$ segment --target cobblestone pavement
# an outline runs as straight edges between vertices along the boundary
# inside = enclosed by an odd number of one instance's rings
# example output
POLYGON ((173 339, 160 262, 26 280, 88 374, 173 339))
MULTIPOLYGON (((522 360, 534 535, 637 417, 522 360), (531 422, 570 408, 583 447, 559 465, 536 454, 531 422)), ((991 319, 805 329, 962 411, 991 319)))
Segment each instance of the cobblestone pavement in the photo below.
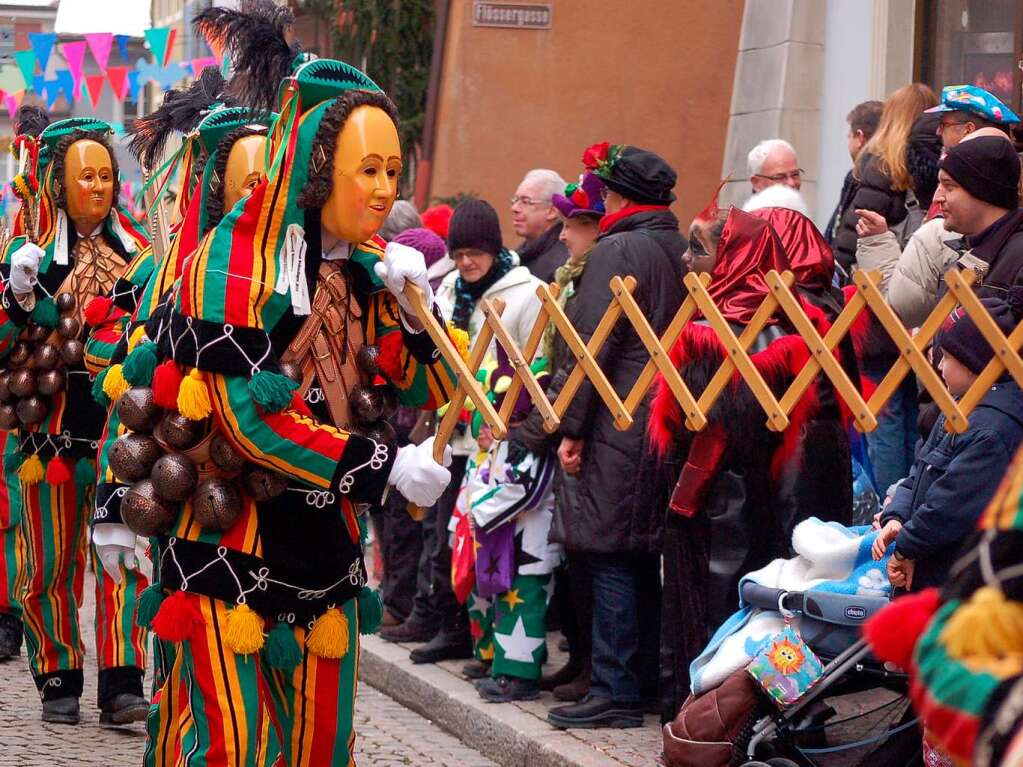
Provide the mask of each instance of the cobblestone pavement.
MULTIPOLYGON (((0 767, 128 767, 141 764, 145 738, 141 723, 126 727, 106 727, 99 724, 95 702, 96 690, 91 641, 89 636, 85 690, 82 700, 82 723, 76 727, 46 724, 39 720, 40 704, 24 656, 0 665, 0 767)), ((389 767, 400 765, 436 765, 440 767, 490 767, 496 764, 465 745, 427 720, 367 685, 361 685, 356 709, 357 759, 360 766, 389 767)), ((87 603, 83 612, 84 625, 91 625, 93 586, 86 582, 87 603)))

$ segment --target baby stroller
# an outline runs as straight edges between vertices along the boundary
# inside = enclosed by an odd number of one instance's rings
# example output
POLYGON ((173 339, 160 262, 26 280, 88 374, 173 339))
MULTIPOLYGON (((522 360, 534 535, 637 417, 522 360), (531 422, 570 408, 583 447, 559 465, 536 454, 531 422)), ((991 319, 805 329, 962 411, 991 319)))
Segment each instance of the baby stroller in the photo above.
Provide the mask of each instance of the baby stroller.
POLYGON ((908 680, 904 673, 887 669, 872 657, 860 631, 864 621, 889 602, 886 597, 820 592, 789 592, 745 581, 742 588, 743 600, 755 607, 800 616, 799 633, 825 665, 823 675, 801 699, 783 711, 764 697, 735 746, 733 765, 787 767, 794 765, 850 767, 866 763, 873 767, 899 767, 920 763, 920 734, 907 696, 908 680))

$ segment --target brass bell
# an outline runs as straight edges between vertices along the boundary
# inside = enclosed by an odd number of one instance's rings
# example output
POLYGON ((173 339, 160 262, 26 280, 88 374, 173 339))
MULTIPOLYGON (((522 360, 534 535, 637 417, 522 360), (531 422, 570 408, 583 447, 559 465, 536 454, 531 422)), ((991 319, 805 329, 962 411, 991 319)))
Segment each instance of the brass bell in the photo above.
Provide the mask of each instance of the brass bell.
POLYGON ((231 481, 215 478, 202 482, 194 492, 191 499, 192 514, 197 522, 206 530, 221 531, 227 530, 237 522, 241 515, 242 509, 241 497, 231 481))
POLYGON ((186 450, 192 448, 201 440, 202 434, 203 422, 193 421, 176 412, 168 412, 161 420, 154 431, 154 435, 173 449, 180 450, 186 450))
POLYGON ((227 474, 236 474, 244 468, 246 461, 244 457, 238 453, 230 442, 221 434, 217 434, 210 442, 210 457, 219 469, 227 474))
POLYGON ((65 374, 62 370, 56 369, 42 371, 37 378, 37 385, 39 393, 46 396, 52 396, 64 390, 66 380, 65 374))
POLYGON ((8 404, 2 404, 0 407, 0 430, 4 430, 8 431, 20 426, 20 420, 17 415, 14 405, 8 404))
POLYGON ((65 364, 69 366, 74 366, 80 364, 84 358, 84 343, 76 339, 65 339, 60 347, 60 355, 65 364))
POLYGON ((118 480, 125 483, 137 482, 149 476, 154 465, 162 453, 161 449, 156 441, 151 437, 139 434, 126 434, 118 438, 111 446, 108 455, 109 467, 118 480))
POLYGON ((20 400, 17 404, 15 409, 18 417, 22 424, 29 425, 36 424, 42 421, 46 416, 48 412, 48 408, 43 399, 37 396, 32 396, 20 400))
POLYGON ((16 370, 11 376, 8 383, 9 390, 14 396, 21 397, 30 397, 36 393, 36 381, 34 372, 29 368, 16 370))
POLYGON ((59 360, 59 353, 57 347, 50 343, 45 343, 37 346, 34 355, 34 364, 37 369, 47 370, 56 366, 59 360))
POLYGON ((279 496, 287 489, 288 479, 279 473, 262 468, 253 466, 247 471, 243 479, 244 491, 257 502, 263 502, 279 496))
POLYGON ((62 317, 58 322, 57 329, 60 336, 65 339, 74 339, 79 335, 81 328, 81 321, 76 317, 62 317))
POLYGON ((77 300, 73 294, 65 291, 58 294, 55 300, 58 310, 63 313, 73 311, 77 305, 77 300))
POLYGON ((32 342, 40 342, 45 340, 50 335, 51 329, 44 326, 29 322, 27 339, 32 342))
POLYGON ((132 485, 121 500, 120 512, 123 522, 136 534, 149 537, 166 533, 174 523, 177 517, 177 507, 160 497, 151 480, 145 479, 132 485))
POLYGON ((183 501, 189 498, 195 489, 198 482, 198 471, 192 460, 180 453, 169 453, 160 457, 154 465, 150 476, 158 494, 163 498, 172 501, 183 501))
POLYGON ((353 420, 357 425, 367 426, 379 420, 383 414, 383 399, 374 389, 366 387, 356 386, 349 393, 350 412, 353 420))
POLYGON ((16 343, 8 357, 8 362, 10 367, 17 368, 22 366, 28 362, 32 355, 32 351, 28 344, 23 341, 16 343))
POLYGON ((282 374, 292 380, 298 383, 302 383, 304 377, 303 372, 300 366, 292 362, 286 362, 281 364, 280 369, 282 374))
POLYGON ((371 379, 379 373, 379 369, 378 360, 380 351, 378 346, 367 344, 362 346, 356 354, 356 365, 367 377, 371 379))
POLYGON ((13 396, 9 389, 9 381, 12 374, 8 371, 0 372, 0 403, 5 403, 10 401, 13 397, 13 396))
POLYGON ((387 421, 381 420, 357 432, 363 436, 384 444, 393 444, 398 439, 394 427, 387 421))
POLYGON ((147 387, 131 387, 117 402, 117 414, 122 424, 131 431, 136 432, 151 433, 160 412, 154 401, 152 390, 147 387))

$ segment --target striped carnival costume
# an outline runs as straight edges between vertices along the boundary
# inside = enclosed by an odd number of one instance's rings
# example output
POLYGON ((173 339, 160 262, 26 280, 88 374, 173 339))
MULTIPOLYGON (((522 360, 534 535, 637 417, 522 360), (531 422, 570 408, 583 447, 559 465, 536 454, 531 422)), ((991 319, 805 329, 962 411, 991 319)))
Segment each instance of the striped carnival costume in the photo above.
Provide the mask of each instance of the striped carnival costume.
MULTIPOLYGON (((76 723, 83 682, 83 649, 78 622, 87 547, 86 527, 96 486, 93 462, 105 415, 90 396, 94 369, 85 342, 88 330, 84 308, 95 296, 117 294, 120 279, 132 257, 149 242, 130 216, 116 206, 118 187, 116 162, 108 141, 113 129, 106 123, 89 118, 73 118, 48 125, 40 135, 37 228, 34 244, 24 235, 13 238, 3 252, 0 274, 4 286, 0 304, 0 349, 4 358, 0 427, 8 430, 3 458, 4 473, 21 481, 6 483, 11 505, 19 507, 26 554, 21 594, 31 670, 43 700, 44 720, 76 723)), ((143 633, 134 623, 134 603, 147 582, 128 560, 118 568, 118 579, 106 577, 96 565, 96 620, 100 707, 105 721, 119 723, 144 717, 147 704, 141 695, 144 664, 143 633)))
MULTIPOLYGON (((181 764, 258 765, 264 757, 265 731, 272 727, 287 765, 350 765, 354 746, 353 716, 359 632, 374 631, 382 609, 377 595, 366 586, 358 517, 367 504, 380 502, 389 483, 423 506, 432 503, 449 482, 449 473, 429 459, 433 441, 396 451, 384 417, 398 403, 434 410, 449 399, 454 377, 400 293, 408 277, 430 296, 421 254, 374 237, 394 201, 401 161, 393 105, 364 74, 338 61, 298 59, 295 74, 282 85, 281 109, 271 137, 269 178, 226 215, 184 262, 181 277, 142 327, 133 331, 122 371, 135 366, 134 357, 155 355, 150 377, 123 393, 118 439, 107 442, 102 461, 121 500, 104 508, 107 523, 119 522, 159 540, 160 582, 147 592, 140 612, 153 615, 152 630, 175 645, 175 660, 161 693, 186 691, 188 727, 180 730, 181 764)), ((149 733, 160 732, 167 722, 156 721, 149 733)), ((173 713, 160 705, 157 717, 173 713)))
MULTIPOLYGON (((240 197, 226 192, 225 188, 256 173, 265 178, 263 159, 268 122, 274 115, 254 115, 251 110, 211 103, 195 113, 195 122, 187 126, 181 149, 164 165, 164 175, 154 176, 154 184, 178 174, 182 182, 178 201, 181 222, 171 233, 170 248, 164 258, 147 260, 144 252, 130 267, 124 278, 138 287, 130 302, 116 302, 105 308, 106 318, 92 336, 117 340, 109 349, 109 366, 120 369, 114 377, 133 387, 151 383, 152 368, 138 362, 147 355, 143 349, 125 366, 128 353, 139 347, 137 342, 129 343, 137 329, 144 326, 174 285, 201 238, 240 197), (243 151, 255 164, 228 167, 227 158, 243 143, 258 142, 260 152, 243 151)), ((191 727, 185 685, 165 685, 176 660, 173 643, 154 637, 154 703, 147 721, 149 736, 144 761, 145 767, 175 764, 180 755, 182 733, 191 727)), ((117 481, 109 467, 109 447, 128 430, 121 424, 117 404, 105 393, 96 392, 107 406, 107 421, 99 451, 99 479, 94 525, 109 524, 109 520, 120 520, 120 499, 129 487, 117 481)), ((270 730, 258 746, 267 754, 257 762, 272 765, 280 749, 270 730)), ((143 151, 161 140, 158 130, 146 143, 139 142, 139 160, 145 165, 153 164, 143 151)), ((150 539, 155 578, 159 572, 159 539, 150 539)), ((160 109, 135 123, 136 130, 146 130, 143 120, 160 121, 160 109)), ((144 605, 139 612, 139 621, 147 626, 153 615, 144 605)), ((159 593, 158 582, 142 602, 151 606, 153 595, 159 593)), ((181 98, 171 103, 176 115, 181 116, 181 98)), ((175 401, 159 402, 175 409, 175 401)))

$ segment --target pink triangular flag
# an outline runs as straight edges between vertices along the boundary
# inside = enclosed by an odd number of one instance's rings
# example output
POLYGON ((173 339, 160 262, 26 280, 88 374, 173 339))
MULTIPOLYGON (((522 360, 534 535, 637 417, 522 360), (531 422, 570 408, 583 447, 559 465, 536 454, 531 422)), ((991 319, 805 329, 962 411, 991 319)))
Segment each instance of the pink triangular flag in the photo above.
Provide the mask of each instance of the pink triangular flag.
POLYGON ((127 79, 129 70, 128 66, 109 66, 106 73, 108 78, 113 92, 119 100, 123 100, 125 96, 129 84, 127 79))
POLYGON ((97 108, 102 92, 103 86, 106 80, 105 74, 97 74, 84 77, 87 91, 91 105, 94 110, 97 108))
POLYGON ((61 43, 61 50, 72 76, 76 92, 82 79, 82 72, 86 43, 83 41, 61 43))
POLYGON ((88 33, 83 36, 100 70, 105 73, 107 69, 108 62, 113 42, 113 33, 88 33))
POLYGON ((3 97, 4 104, 10 117, 12 120, 19 107, 17 99, 11 94, 5 93, 3 97))
POLYGON ((213 57, 203 57, 201 58, 196 58, 191 60, 192 72, 194 78, 198 78, 201 74, 204 68, 209 67, 217 67, 218 63, 217 59, 213 57))

